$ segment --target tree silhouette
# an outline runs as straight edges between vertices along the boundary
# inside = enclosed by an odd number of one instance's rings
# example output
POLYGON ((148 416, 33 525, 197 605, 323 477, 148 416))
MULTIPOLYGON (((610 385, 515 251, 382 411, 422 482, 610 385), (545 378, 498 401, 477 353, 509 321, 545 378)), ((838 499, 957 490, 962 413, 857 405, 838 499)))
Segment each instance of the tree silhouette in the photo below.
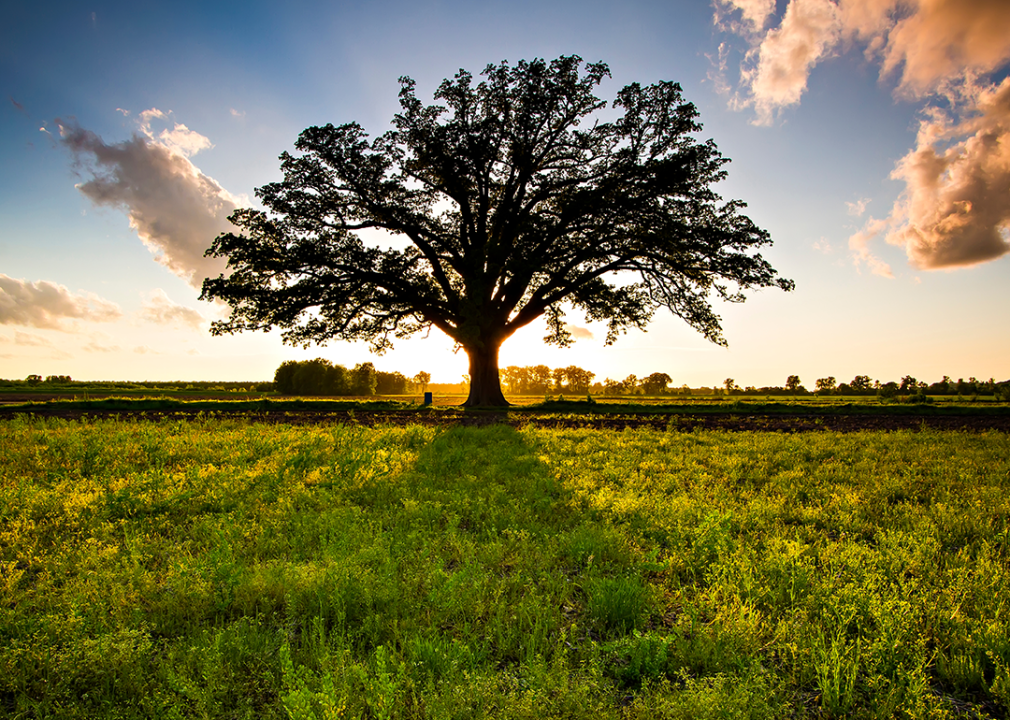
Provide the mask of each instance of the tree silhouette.
POLYGON ((368 341, 377 353, 391 347, 391 340, 437 326, 469 355, 470 390, 466 405, 505 405, 498 374, 498 349, 515 331, 544 316, 549 331, 545 341, 565 346, 573 340, 563 320, 566 308, 581 310, 589 321, 608 321, 607 345, 629 327, 645 328, 656 310, 663 306, 715 343, 726 344, 711 299, 741 302, 745 288, 793 288, 754 250, 770 243, 769 235, 740 212, 743 202, 722 200, 710 187, 725 177, 725 160, 712 141, 697 142, 692 135, 701 130, 694 105, 684 101, 678 83, 628 84, 610 105, 619 116, 609 122, 594 116, 609 105, 593 92, 609 74, 608 66, 571 57, 487 66, 478 84, 465 69, 440 85, 434 97, 442 105, 422 105, 411 78, 400 78, 400 112, 393 117, 393 129, 370 141, 361 125, 310 127, 301 133, 295 146, 300 155, 281 154, 282 180, 255 191, 267 210, 239 209, 230 219, 242 232, 219 235, 207 254, 227 258, 230 275, 205 280, 201 298, 224 300, 231 308, 230 318, 213 324, 213 334, 280 328, 285 342, 306 346, 336 339, 368 341), (365 243, 357 232, 371 228, 392 233, 404 242, 382 247, 365 243))

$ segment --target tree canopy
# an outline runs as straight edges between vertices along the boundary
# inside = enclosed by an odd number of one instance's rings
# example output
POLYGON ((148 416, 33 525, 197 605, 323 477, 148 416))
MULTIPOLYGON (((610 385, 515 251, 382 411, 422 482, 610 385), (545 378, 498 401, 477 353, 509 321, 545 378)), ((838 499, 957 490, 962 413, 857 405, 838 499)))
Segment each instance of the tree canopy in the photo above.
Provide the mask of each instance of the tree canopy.
POLYGON ((715 343, 726 344, 712 300, 743 301, 742 290, 773 286, 792 289, 755 250, 770 243, 770 236, 741 213, 742 201, 725 201, 710 187, 725 177, 725 160, 712 140, 697 142, 698 114, 677 83, 629 84, 608 104, 593 93, 610 73, 607 65, 569 57, 487 65, 478 84, 465 69, 440 84, 434 106, 420 102, 412 78, 400 78, 400 112, 393 117, 391 130, 372 139, 358 123, 311 127, 299 134, 295 154, 280 155, 283 179, 255 191, 267 210, 239 209, 230 218, 240 231, 219 235, 207 253, 228 259, 228 274, 205 280, 201 298, 222 300, 232 307, 230 316, 212 326, 213 334, 280 328, 285 342, 303 346, 335 340, 365 340, 379 353, 398 339, 436 326, 469 354, 471 386, 467 405, 505 405, 498 378, 498 349, 515 331, 544 316, 549 331, 545 342, 567 345, 573 340, 564 323, 565 310, 577 309, 590 321, 608 322, 607 344, 628 328, 645 328, 657 309, 666 308, 715 343), (365 241, 360 231, 382 229, 403 241, 381 246, 365 241))

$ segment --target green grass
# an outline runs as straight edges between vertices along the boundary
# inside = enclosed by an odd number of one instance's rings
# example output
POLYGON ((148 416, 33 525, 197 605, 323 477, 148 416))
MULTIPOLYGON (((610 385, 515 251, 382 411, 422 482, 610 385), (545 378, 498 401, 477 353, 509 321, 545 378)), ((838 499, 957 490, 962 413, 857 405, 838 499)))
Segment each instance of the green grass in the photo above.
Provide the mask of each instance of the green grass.
POLYGON ((20 417, 0 424, 0 714, 14 717, 429 718, 1004 717, 1010 709, 1010 437, 996 433, 682 433, 430 427, 270 426, 219 418, 186 422, 56 421, 20 417))

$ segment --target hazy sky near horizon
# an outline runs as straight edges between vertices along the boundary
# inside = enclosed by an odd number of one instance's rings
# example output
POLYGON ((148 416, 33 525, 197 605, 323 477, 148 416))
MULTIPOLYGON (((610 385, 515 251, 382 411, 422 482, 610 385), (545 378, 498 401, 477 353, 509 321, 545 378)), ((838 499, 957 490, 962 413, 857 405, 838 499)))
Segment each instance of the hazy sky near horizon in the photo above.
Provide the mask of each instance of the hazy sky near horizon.
POLYGON ((1005 315, 1010 303, 1010 3, 1000 0, 699 0, 688 2, 415 2, 330 3, 56 2, 43 5, 15 0, 0 12, 0 378, 63 374, 80 379, 268 379, 281 361, 321 356, 348 366, 371 359, 380 370, 429 371, 435 381, 456 382, 466 370, 466 358, 441 334, 399 342, 392 352, 374 358, 364 344, 338 343, 306 350, 284 346, 275 332, 212 338, 207 326, 224 311, 198 299, 200 280, 222 266, 202 256, 233 208, 255 203, 254 188, 280 178, 278 158, 308 125, 357 121, 374 136, 389 128, 402 74, 415 78, 422 100, 461 67, 477 74, 489 63, 573 54, 608 63, 612 74, 597 93, 609 101, 629 82, 678 81, 699 109, 704 132, 732 162, 719 193, 748 203, 747 214, 770 233, 775 244, 763 254, 797 289, 754 292, 744 304, 719 307, 729 348, 713 346, 669 314, 659 314, 646 333, 632 332, 605 348, 605 329, 569 315, 580 339, 568 350, 543 345, 543 327, 527 327, 503 345, 500 364, 580 365, 602 378, 665 372, 678 384, 781 385, 795 373, 811 388, 818 377, 939 380, 941 376, 1010 379, 1010 336, 1005 315))

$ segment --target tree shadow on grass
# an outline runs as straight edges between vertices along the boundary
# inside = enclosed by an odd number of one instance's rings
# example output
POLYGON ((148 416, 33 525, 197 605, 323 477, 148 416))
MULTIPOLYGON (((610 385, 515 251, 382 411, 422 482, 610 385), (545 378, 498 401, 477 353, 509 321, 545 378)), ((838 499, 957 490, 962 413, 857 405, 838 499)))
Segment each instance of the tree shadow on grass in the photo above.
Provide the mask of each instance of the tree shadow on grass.
POLYGON ((558 531, 572 522, 562 485, 549 467, 542 461, 534 444, 525 432, 507 425, 489 425, 482 427, 456 427, 440 434, 421 450, 405 488, 416 502, 434 502, 458 517, 460 529, 479 535, 495 536, 506 530, 534 533, 558 531))

